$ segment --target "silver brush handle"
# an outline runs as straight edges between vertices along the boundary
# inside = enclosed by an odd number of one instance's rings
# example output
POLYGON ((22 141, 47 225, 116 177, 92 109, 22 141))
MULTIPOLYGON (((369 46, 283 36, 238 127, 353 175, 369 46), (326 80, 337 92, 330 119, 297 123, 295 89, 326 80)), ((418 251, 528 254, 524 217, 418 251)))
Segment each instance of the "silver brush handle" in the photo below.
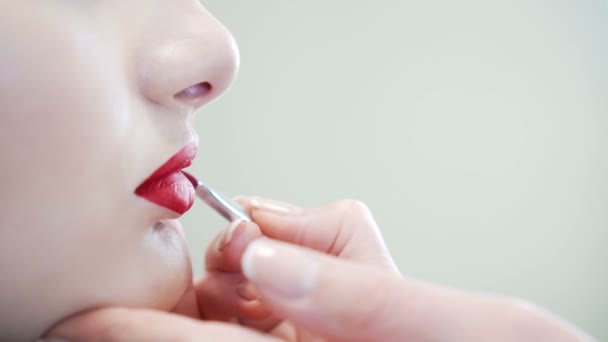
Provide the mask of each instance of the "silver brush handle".
POLYGON ((218 213, 230 222, 242 219, 247 221, 251 221, 251 217, 237 205, 231 201, 227 200, 218 193, 210 188, 205 184, 199 181, 196 191, 198 197, 200 198, 218 213))

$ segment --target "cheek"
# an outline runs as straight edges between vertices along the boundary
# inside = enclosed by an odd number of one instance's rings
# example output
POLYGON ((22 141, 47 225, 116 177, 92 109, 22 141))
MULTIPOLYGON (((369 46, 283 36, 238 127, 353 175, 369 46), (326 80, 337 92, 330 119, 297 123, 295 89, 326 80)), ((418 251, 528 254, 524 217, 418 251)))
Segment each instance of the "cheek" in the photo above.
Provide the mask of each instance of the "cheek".
MULTIPOLYGON (((94 67, 83 51, 63 50, 60 55, 46 56, 39 51, 24 50, 19 58, 22 68, 16 67, 18 77, 8 84, 0 82, 1 99, 3 110, 0 120, 0 155, 5 166, 0 169, 0 184, 5 191, 0 197, 0 207, 6 214, 0 220, 2 226, 24 226, 35 227, 72 225, 74 213, 92 215, 91 220, 100 218, 93 215, 109 211, 112 198, 118 201, 125 195, 117 192, 117 186, 102 186, 105 180, 116 185, 127 186, 120 174, 121 147, 125 142, 126 123, 129 119, 128 112, 124 108, 126 100, 118 95, 127 93, 117 75, 117 70, 94 67)), ((31 228, 38 235, 46 232, 31 228)), ((3 70, 12 66, 0 65, 3 70)))
POLYGON ((125 142, 130 118, 126 96, 128 90, 115 56, 111 59, 112 52, 101 49, 94 50, 92 44, 104 45, 98 41, 87 42, 78 36, 87 33, 71 34, 67 32, 56 32, 57 39, 53 40, 54 34, 38 44, 27 44, 29 38, 35 42, 35 37, 23 37, 18 41, 8 42, 7 52, 0 61, 0 70, 10 70, 8 78, 0 78, 0 101, 2 105, 2 115, 0 119, 0 152, 5 164, 12 167, 0 170, 4 183, 16 194, 26 185, 34 187, 62 183, 68 175, 76 188, 81 185, 83 171, 99 170, 99 165, 106 165, 98 173, 106 173, 105 168, 116 163, 116 153, 125 142))
POLYGON ((0 117, 1 133, 0 155, 5 167, 0 169, 0 185, 4 191, 0 195, 0 266, 2 270, 3 288, 0 294, 0 307, 19 307, 18 312, 0 312, 0 319, 10 323, 22 314, 21 320, 46 328, 64 317, 93 307, 109 305, 147 307, 168 310, 177 302, 191 279, 189 258, 183 238, 172 228, 158 231, 145 217, 150 205, 132 194, 137 185, 130 175, 133 170, 124 161, 138 158, 131 145, 132 119, 126 107, 127 100, 118 95, 128 93, 123 82, 96 74, 89 68, 68 72, 63 68, 62 76, 71 75, 69 81, 61 79, 58 74, 45 70, 39 72, 34 86, 23 85, 23 94, 9 101, 5 108, 10 114, 0 117), (33 91, 39 95, 33 102, 27 94, 33 91))
POLYGON ((13 55, 0 53, 0 156, 2 163, 0 170, 0 274, 2 285, 0 292, 0 332, 11 322, 45 328, 68 315, 91 307, 103 305, 124 305, 171 309, 191 279, 189 260, 185 243, 174 228, 157 230, 143 217, 147 209, 133 193, 141 174, 132 169, 141 148, 142 125, 142 112, 130 107, 135 101, 116 53, 105 52, 90 48, 86 44, 104 46, 101 42, 75 43, 66 35, 59 35, 65 40, 41 42, 35 51, 18 44, 6 44, 13 55))

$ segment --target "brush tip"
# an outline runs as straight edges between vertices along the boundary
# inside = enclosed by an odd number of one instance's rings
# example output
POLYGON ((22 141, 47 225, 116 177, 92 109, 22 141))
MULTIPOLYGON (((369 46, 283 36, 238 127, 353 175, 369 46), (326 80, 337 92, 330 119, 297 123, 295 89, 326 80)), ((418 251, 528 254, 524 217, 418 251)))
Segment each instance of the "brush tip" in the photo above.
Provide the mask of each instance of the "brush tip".
POLYGON ((195 188, 196 187, 199 185, 199 181, 192 175, 189 173, 185 171, 182 171, 182 172, 188 179, 192 184, 195 188))

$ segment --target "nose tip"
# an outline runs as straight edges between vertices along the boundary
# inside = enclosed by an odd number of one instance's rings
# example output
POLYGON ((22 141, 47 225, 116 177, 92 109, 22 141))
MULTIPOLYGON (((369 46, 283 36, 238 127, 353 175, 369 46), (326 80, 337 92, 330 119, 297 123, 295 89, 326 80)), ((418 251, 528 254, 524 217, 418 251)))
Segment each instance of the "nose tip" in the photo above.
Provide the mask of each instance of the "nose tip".
POLYGON ((197 27, 187 27, 160 42, 146 48, 140 67, 140 87, 143 94, 150 102, 174 109, 193 111, 205 105, 226 91, 234 79, 238 69, 239 59, 238 49, 232 36, 227 29, 212 17, 206 15, 205 20, 197 20, 197 27))

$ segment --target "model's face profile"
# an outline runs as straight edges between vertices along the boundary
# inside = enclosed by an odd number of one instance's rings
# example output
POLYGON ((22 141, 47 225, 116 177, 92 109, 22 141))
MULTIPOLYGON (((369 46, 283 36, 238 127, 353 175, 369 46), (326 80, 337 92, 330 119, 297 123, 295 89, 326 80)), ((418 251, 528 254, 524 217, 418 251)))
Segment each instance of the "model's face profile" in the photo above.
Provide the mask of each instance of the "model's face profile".
POLYGON ((80 311, 107 305, 136 306, 169 310, 174 306, 191 282, 191 271, 187 248, 176 219, 191 203, 191 191, 176 172, 193 157, 198 142, 190 124, 195 111, 225 91, 236 73, 238 57, 233 39, 224 27, 194 0, 69 1, 57 0, 43 2, 25 0, 0 3, 0 105, 0 156, 2 160, 0 183, 0 340, 33 340, 60 319, 80 311))

